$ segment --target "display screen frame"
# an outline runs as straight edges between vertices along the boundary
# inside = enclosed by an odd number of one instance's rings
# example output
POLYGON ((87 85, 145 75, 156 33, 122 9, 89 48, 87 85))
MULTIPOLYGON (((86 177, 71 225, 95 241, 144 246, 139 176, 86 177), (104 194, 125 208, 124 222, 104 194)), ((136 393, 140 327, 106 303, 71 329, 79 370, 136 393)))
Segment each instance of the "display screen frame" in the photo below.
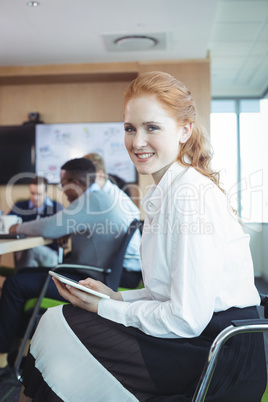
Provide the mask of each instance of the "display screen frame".
POLYGON ((0 185, 15 184, 28 184, 30 180, 35 174, 35 125, 26 124, 24 125, 6 125, 0 126, 0 185))

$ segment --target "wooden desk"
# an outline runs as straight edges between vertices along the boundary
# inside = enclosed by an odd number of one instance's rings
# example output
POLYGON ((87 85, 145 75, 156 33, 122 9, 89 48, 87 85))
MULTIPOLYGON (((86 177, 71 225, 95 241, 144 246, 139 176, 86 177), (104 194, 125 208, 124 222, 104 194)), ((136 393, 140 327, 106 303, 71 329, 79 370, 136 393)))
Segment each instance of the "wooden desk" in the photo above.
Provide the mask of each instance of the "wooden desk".
POLYGON ((32 248, 39 246, 51 244, 53 240, 49 239, 45 239, 42 237, 25 237, 27 238, 20 239, 16 239, 0 240, 0 255, 6 254, 7 253, 19 251, 32 248))

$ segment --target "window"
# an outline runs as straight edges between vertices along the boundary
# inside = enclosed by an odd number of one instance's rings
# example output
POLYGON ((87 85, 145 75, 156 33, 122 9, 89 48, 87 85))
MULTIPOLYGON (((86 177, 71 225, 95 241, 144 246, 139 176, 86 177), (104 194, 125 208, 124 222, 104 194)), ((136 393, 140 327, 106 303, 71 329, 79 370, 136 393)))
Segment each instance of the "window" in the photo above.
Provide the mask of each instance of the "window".
POLYGON ((214 156, 212 165, 216 170, 220 170, 220 174, 221 182, 229 197, 232 206, 236 209, 244 222, 268 222, 268 159, 266 156, 266 150, 268 147, 268 99, 262 100, 216 100, 212 101, 211 124, 211 140, 214 151, 214 156))
POLYGON ((211 139, 214 155, 212 162, 212 168, 220 172, 220 184, 227 193, 231 204, 234 209, 238 210, 237 189, 237 184, 238 180, 237 173, 237 115, 233 112, 226 112, 222 113, 211 113, 211 139))

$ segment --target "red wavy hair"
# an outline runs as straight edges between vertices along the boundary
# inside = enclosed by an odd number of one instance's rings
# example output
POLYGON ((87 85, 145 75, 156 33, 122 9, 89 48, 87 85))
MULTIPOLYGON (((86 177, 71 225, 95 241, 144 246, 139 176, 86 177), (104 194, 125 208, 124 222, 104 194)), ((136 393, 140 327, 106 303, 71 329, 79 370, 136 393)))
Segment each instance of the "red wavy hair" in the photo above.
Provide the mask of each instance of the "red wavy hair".
POLYGON ((153 71, 142 74, 132 81, 125 91, 124 98, 125 106, 131 98, 143 95, 155 96, 160 101, 164 108, 168 111, 169 115, 177 121, 179 126, 184 126, 189 123, 192 123, 193 127, 192 133, 190 137, 185 143, 181 143, 177 159, 182 165, 194 167, 198 171, 209 178, 222 190, 219 184, 219 172, 213 171, 210 164, 213 155, 209 137, 205 129, 197 120, 197 116, 195 104, 192 98, 191 92, 187 89, 185 85, 169 74, 157 71, 153 71))

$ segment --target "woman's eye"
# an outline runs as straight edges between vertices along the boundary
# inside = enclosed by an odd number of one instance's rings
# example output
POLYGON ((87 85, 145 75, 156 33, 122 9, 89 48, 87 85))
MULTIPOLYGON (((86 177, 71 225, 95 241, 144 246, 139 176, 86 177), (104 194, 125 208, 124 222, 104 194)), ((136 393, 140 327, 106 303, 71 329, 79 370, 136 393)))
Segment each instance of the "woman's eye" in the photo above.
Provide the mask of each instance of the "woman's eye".
POLYGON ((148 126, 148 131, 154 131, 159 129, 159 127, 155 126, 148 126))
POLYGON ((135 131, 135 129, 134 128, 130 126, 126 126, 125 128, 125 132, 130 133, 135 131))

